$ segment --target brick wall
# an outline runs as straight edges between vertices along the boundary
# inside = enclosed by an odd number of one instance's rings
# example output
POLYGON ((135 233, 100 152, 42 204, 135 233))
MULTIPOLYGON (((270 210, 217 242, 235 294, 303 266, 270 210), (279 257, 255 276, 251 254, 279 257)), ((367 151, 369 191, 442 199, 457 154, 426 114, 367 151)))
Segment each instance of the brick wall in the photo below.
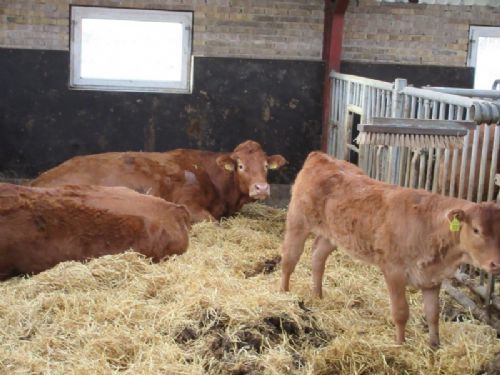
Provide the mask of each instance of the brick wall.
POLYGON ((194 10, 194 25, 193 52, 196 56, 270 58, 320 60, 322 51, 324 8, 324 0, 156 0, 152 1, 140 0, 81 0, 77 1, 63 0, 0 0, 0 47, 13 48, 68 50, 69 28, 69 4, 92 5, 146 9, 194 10))
POLYGON ((467 57, 469 25, 500 26, 500 7, 484 6, 450 6, 438 5, 381 3, 374 0, 352 0, 346 12, 342 59, 351 61, 368 62, 415 64, 451 66, 465 66, 467 57))

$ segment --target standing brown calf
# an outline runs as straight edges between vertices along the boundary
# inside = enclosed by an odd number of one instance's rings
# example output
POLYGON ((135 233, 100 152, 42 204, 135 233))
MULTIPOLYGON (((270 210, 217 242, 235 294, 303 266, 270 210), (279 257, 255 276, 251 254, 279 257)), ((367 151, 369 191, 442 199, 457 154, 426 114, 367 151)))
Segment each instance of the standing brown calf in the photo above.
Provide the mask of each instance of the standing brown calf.
POLYGON ((404 188, 383 183, 368 177, 359 168, 345 161, 340 161, 320 152, 314 152, 309 155, 295 181, 286 221, 286 230, 283 248, 281 289, 288 292, 290 277, 303 251, 305 241, 310 232, 316 235, 312 256, 313 288, 315 295, 322 297, 322 282, 326 260, 330 253, 339 246, 353 257, 378 266, 383 274, 388 288, 392 310, 392 316, 396 326, 396 340, 399 345, 405 340, 405 327, 409 314, 405 292, 407 284, 419 288, 423 294, 424 310, 429 327, 430 345, 436 348, 439 344, 439 291, 442 280, 452 275, 459 264, 468 263, 480 267, 489 272, 500 272, 500 208, 492 203, 477 204, 463 200, 445 197, 422 190, 404 188), (450 221, 461 224, 451 230, 450 221))
POLYGON ((131 248, 157 261, 169 255, 185 253, 188 245, 189 215, 185 207, 167 202, 162 199, 137 193, 127 188, 90 186, 66 186, 54 188, 37 188, 6 184, 0 184, 0 280, 20 274, 29 274, 41 272, 63 261, 75 260, 80 261, 108 254, 116 254, 131 248))

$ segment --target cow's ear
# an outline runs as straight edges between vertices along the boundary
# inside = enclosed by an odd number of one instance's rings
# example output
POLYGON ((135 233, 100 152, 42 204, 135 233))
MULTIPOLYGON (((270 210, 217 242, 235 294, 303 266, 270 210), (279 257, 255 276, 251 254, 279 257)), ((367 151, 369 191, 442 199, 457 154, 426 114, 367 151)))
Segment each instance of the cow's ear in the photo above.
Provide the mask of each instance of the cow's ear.
POLYGON ((274 169, 278 169, 283 166, 287 164, 288 162, 282 155, 276 154, 278 155, 273 155, 269 157, 268 156, 268 161, 269 169, 274 170, 274 169))
POLYGON ((465 217, 465 212, 461 209, 453 209, 449 211, 447 215, 448 220, 451 222, 456 218, 457 220, 461 222, 464 221, 465 217))
POLYGON ((216 161, 218 166, 228 171, 233 172, 235 169, 235 161, 229 156, 231 155, 222 155, 218 157, 217 157, 216 161))

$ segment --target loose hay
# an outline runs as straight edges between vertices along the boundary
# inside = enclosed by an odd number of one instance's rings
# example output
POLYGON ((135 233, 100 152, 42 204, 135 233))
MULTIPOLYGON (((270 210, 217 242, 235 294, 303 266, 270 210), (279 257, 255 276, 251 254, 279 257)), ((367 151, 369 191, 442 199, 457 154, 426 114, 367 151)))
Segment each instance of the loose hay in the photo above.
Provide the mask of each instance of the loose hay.
MULTIPOLYGON (((381 275, 375 268, 355 262, 339 251, 328 260, 325 282, 325 299, 311 299, 309 254, 305 254, 292 277, 292 293, 278 293, 280 246, 283 234, 285 212, 258 205, 248 205, 241 215, 218 223, 200 223, 193 227, 188 253, 155 265, 134 252, 97 259, 86 264, 67 262, 34 277, 13 279, 0 284, 0 373, 104 374, 115 373, 136 374, 151 373, 184 374, 472 374, 482 370, 492 373, 490 362, 500 350, 494 330, 469 317, 463 322, 441 321, 442 348, 436 352, 429 351, 419 292, 408 292, 411 316, 407 329, 408 342, 402 348, 393 344, 394 328, 390 320, 388 298, 381 275)), ((446 296, 442 296, 445 305, 454 304, 446 296)))

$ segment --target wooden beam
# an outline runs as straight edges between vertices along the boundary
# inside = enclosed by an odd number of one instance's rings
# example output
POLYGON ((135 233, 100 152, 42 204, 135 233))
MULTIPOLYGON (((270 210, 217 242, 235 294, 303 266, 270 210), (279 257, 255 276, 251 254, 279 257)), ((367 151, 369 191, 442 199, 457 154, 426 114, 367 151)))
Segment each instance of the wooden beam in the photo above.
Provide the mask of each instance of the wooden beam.
POLYGON ((324 88, 323 93, 323 118, 321 142, 321 150, 326 151, 328 136, 330 109, 331 91, 330 79, 329 75, 332 68, 339 72, 340 68, 344 20, 344 15, 350 0, 325 0, 324 36, 323 43, 323 59, 325 63, 324 88))

